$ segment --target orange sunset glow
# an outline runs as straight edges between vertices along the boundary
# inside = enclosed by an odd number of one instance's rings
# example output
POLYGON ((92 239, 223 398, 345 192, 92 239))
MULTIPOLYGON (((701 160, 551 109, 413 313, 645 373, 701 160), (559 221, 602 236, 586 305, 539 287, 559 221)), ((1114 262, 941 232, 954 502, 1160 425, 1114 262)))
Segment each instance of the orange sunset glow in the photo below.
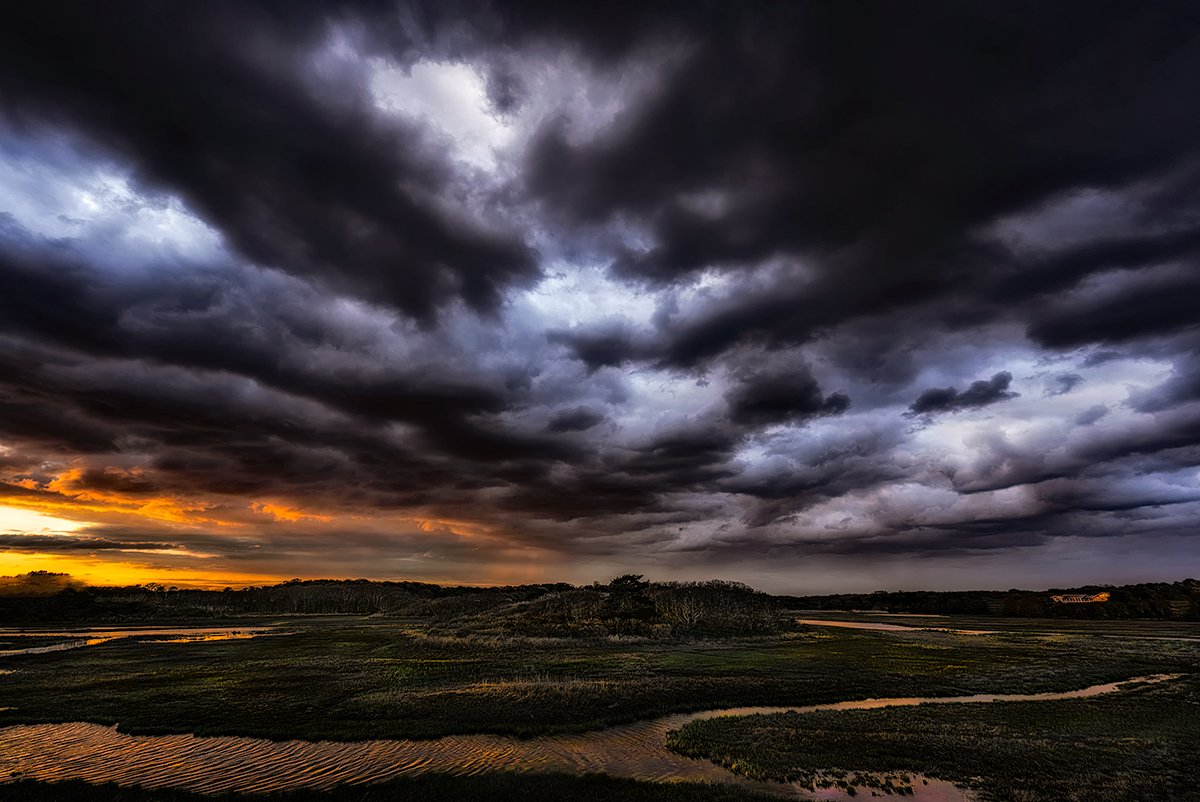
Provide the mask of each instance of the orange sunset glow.
MULTIPOLYGON (((68 574, 86 583, 104 585, 156 583, 169 586, 200 588, 238 587, 269 584, 296 577, 320 577, 339 572, 381 579, 412 569, 445 582, 462 577, 462 567, 453 563, 439 567, 438 545, 503 554, 513 551, 493 533, 471 521, 416 518, 367 510, 353 515, 342 509, 309 510, 298 507, 295 501, 255 501, 211 495, 189 498, 126 493, 112 486, 82 489, 86 471, 72 468, 36 485, 26 479, 10 483, 32 492, 9 500, 0 509, 0 534, 25 537, 29 543, 11 542, 0 553, 0 575, 42 570, 68 574), (340 565, 337 557, 314 560, 329 540, 350 528, 359 546, 340 565), (393 536, 406 532, 422 539, 420 553, 388 554, 393 536), (279 542, 279 526, 287 527, 285 546, 264 554, 263 543, 279 542), (363 556, 373 551, 382 554, 382 560, 363 556)), ((542 580, 551 555, 536 559, 526 552, 516 564, 504 562, 468 573, 473 583, 485 585, 542 580)), ((135 474, 121 473, 122 482, 135 474)))

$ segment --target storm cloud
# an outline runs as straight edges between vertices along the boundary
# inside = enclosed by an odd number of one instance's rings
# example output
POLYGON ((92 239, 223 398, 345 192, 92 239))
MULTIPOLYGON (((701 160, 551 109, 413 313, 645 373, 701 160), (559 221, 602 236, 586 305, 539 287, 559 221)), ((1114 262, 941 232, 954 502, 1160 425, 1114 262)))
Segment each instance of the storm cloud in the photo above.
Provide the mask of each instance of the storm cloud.
POLYGON ((911 412, 917 414, 929 414, 954 411, 985 406, 1015 397, 1017 394, 1008 390, 1012 380, 1011 372, 999 372, 989 380, 974 381, 967 389, 961 392, 955 388, 931 389, 924 391, 910 407, 911 412))
POLYGON ((123 3, 113 8, 68 1, 19 5, 0 31, 0 493, 7 504, 79 523, 77 531, 0 533, 0 549, 28 554, 161 552, 156 564, 287 576, 323 573, 486 582, 519 575, 585 581, 629 568, 661 578, 707 577, 715 564, 753 585, 797 592, 794 582, 873 582, 873 565, 904 565, 904 580, 928 587, 951 564, 967 585, 999 586, 1063 568, 1062 555, 1083 549, 1071 581, 1139 581, 1200 549, 1191 523, 1200 500, 1200 282, 1200 12, 1183 3, 719 3, 373 2, 123 3))

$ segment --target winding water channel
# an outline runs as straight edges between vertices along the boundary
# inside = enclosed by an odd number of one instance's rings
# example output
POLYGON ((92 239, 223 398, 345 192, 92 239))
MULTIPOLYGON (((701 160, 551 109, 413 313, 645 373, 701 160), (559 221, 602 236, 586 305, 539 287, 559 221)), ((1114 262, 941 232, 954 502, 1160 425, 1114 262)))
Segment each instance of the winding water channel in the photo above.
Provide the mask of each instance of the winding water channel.
MULTIPOLYGON (((1094 696, 1118 690, 1118 682, 1063 693, 987 694, 958 697, 872 699, 802 707, 751 707, 678 714, 593 732, 526 739, 489 735, 450 736, 428 741, 386 740, 354 742, 273 741, 240 737, 198 737, 191 735, 135 736, 118 732, 116 728, 86 723, 23 725, 0 728, 0 778, 11 780, 24 777, 50 781, 71 779, 159 787, 176 787, 202 792, 258 792, 376 782, 394 777, 425 772, 444 772, 462 775, 501 770, 593 772, 653 781, 692 780, 731 782, 795 797, 842 799, 840 790, 830 789, 812 794, 787 785, 751 782, 705 760, 688 759, 666 749, 666 734, 691 721, 712 717, 844 709, 866 709, 900 705, 1057 700, 1094 696)), ((971 800, 970 794, 948 783, 931 779, 922 785, 918 776, 915 799, 937 802, 971 800)), ((1169 674, 1127 680, 1157 682, 1170 678, 1169 674)))

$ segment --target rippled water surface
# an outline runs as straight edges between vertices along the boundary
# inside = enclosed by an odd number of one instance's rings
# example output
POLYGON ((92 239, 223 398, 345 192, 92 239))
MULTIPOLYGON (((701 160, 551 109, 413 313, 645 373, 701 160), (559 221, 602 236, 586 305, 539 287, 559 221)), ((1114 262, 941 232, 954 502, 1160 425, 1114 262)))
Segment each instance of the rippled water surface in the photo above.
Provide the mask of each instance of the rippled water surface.
MULTIPOLYGON (((254 792, 375 782, 398 776, 434 771, 466 775, 496 770, 594 772, 654 781, 681 779, 731 782, 793 795, 814 796, 784 785, 749 782, 707 761, 679 756, 666 748, 666 733, 696 719, 794 711, 872 708, 933 703, 1052 700, 1092 696, 1116 691, 1119 682, 1063 693, 1023 694, 984 694, 960 697, 875 699, 802 707, 752 707, 679 714, 594 732, 526 739, 488 735, 450 736, 431 741, 283 742, 237 737, 198 737, 190 735, 136 736, 119 733, 116 728, 84 723, 0 727, 0 777, 48 780, 78 779, 155 787, 172 786, 208 793, 228 791, 254 792)), ((957 802, 971 798, 951 784, 931 779, 923 786, 918 777, 915 798, 931 802, 957 802)), ((833 789, 817 792, 816 799, 845 799, 842 792, 833 789)), ((1170 677, 1162 675, 1129 681, 1161 681, 1170 677)))

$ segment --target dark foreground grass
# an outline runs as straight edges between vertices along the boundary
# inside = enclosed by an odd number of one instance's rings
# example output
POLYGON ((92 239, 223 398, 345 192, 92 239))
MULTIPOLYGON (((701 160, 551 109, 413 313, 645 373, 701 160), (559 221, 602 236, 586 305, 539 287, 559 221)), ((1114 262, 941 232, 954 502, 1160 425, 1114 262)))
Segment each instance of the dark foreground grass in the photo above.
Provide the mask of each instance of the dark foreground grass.
POLYGON ((467 777, 433 774, 370 785, 343 786, 326 791, 302 790, 265 795, 224 794, 212 796, 171 789, 147 789, 110 784, 94 785, 79 781, 49 783, 26 780, 0 786, 0 799, 24 802, 474 802, 671 802, 776 802, 777 798, 732 786, 689 782, 653 783, 598 775, 493 773, 467 777))
POLYGON ((4 657, 0 667, 10 670, 0 687, 0 725, 90 720, 133 733, 186 733, 317 740, 437 737, 448 734, 489 733, 529 735, 586 730, 676 712, 747 705, 798 705, 885 696, 951 696, 985 692, 1013 693, 1070 690, 1144 674, 1192 671, 1200 658, 1200 644, 1169 641, 1129 641, 1086 635, 1029 636, 1020 633, 979 636, 934 632, 882 633, 826 628, 756 638, 716 640, 560 639, 444 635, 409 626, 343 621, 341 626, 311 626, 289 634, 242 640, 158 644, 121 639, 72 651, 4 657))
POLYGON ((862 794, 886 775, 919 773, 977 787, 984 799, 1026 802, 1194 802, 1200 799, 1200 673, 1156 685, 1140 685, 1112 695, 1058 701, 939 705, 712 719, 690 723, 667 737, 671 749, 689 756, 707 758, 749 778, 800 782, 811 786, 858 785, 862 794))

